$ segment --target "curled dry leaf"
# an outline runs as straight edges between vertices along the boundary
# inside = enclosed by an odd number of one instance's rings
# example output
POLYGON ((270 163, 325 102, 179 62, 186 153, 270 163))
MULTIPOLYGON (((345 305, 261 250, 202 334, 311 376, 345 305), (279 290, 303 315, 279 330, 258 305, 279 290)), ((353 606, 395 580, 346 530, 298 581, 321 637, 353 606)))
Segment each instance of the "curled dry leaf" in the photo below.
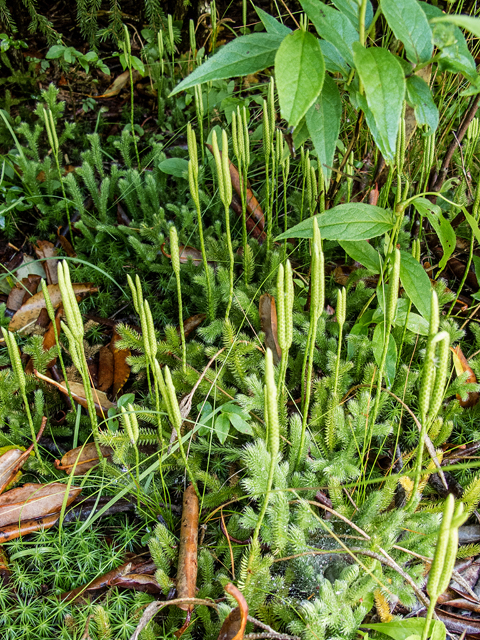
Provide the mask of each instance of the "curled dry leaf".
POLYGON ((193 331, 195 331, 198 326, 203 323, 207 315, 202 313, 201 314, 197 314, 186 319, 183 324, 184 328, 184 334, 186 339, 193 331))
POLYGON ((113 581, 124 576, 129 574, 134 566, 133 562, 129 561, 96 578, 86 585, 83 585, 61 595, 59 599, 63 602, 69 602, 88 591, 93 591, 107 587, 111 585, 113 581))
POLYGON ((149 575, 134 573, 129 573, 128 575, 120 576, 111 581, 110 585, 119 587, 131 589, 152 594, 158 594, 163 592, 161 587, 153 575, 149 575))
MULTIPOLYGON (((201 251, 193 247, 184 245, 179 245, 179 255, 181 264, 187 264, 191 260, 196 267, 202 265, 202 255, 201 251)), ((162 243, 161 250, 164 256, 171 260, 171 255, 166 253, 164 249, 165 243, 162 243)), ((215 263, 211 261, 208 261, 208 264, 213 266, 215 263)))
MULTIPOLYGON (((96 96, 89 96, 96 99, 103 98, 111 98, 116 96, 126 87, 130 80, 129 70, 128 69, 118 76, 117 77, 104 94, 96 96)), ((132 77, 134 83, 139 80, 141 76, 137 70, 132 70, 132 77)))
MULTIPOLYGON (((108 409, 116 406, 116 404, 111 402, 108 398, 105 393, 94 388, 93 389, 93 395, 96 413, 100 417, 104 417, 108 411, 108 409)), ((88 409, 88 407, 85 395, 85 390, 83 384, 69 381, 68 383, 73 400, 83 407, 88 409)), ((36 370, 34 370, 34 375, 38 378, 54 386, 65 395, 68 396, 68 390, 65 382, 57 382, 40 373, 36 370)))
POLYGON ((112 393, 114 398, 124 386, 130 375, 131 368, 126 359, 131 355, 130 349, 117 349, 115 345, 118 340, 120 340, 120 336, 114 328, 109 348, 113 355, 113 384, 112 393))
MULTIPOLYGON (((15 479, 18 473, 28 458, 34 447, 33 442, 26 450, 20 449, 14 447, 5 452, 0 458, 0 494, 2 494, 5 490, 15 479)), ((47 418, 43 417, 41 425, 36 438, 37 443, 40 439, 46 426, 47 418)))
MULTIPOLYGON (((80 446, 67 452, 60 461, 56 460, 54 464, 57 470, 61 470, 70 475, 75 465, 74 475, 79 476, 83 475, 90 469, 98 465, 99 461, 95 443, 91 442, 84 446, 80 446)), ((112 453, 112 449, 107 446, 100 446, 101 451, 103 456, 107 458, 111 457, 112 453)))
POLYGON ((60 244, 63 249, 68 257, 76 257, 76 253, 72 245, 65 235, 61 233, 62 228, 58 226, 57 233, 57 237, 60 244))
POLYGON ((22 519, 20 523, 17 520, 15 523, 0 527, 0 545, 12 540, 32 533, 36 531, 52 528, 58 521, 59 517, 59 511, 57 513, 40 518, 24 520, 22 519))
MULTIPOLYGON (((8 327, 10 331, 18 331, 36 322, 42 310, 46 308, 44 296, 42 290, 25 302, 12 318, 8 327)), ((72 285, 78 302, 98 290, 92 283, 77 283, 72 285)), ((58 308, 62 302, 60 289, 58 284, 52 284, 47 287, 54 309, 58 308)))
POLYGON ((264 294, 260 297, 259 306, 259 312, 262 331, 265 333, 265 341, 266 347, 272 351, 274 364, 278 364, 280 360, 282 352, 278 343, 277 316, 275 298, 269 294, 264 294))
POLYGON ((97 388, 101 391, 106 392, 112 386, 114 378, 114 356, 112 351, 108 346, 104 346, 99 350, 98 371, 98 379, 97 388))
MULTIPOLYGON (((40 518, 50 514, 55 513, 61 509, 68 486, 57 482, 47 485, 28 483, 23 486, 6 492, 0 496, 0 527, 11 524, 18 523, 19 521, 40 518)), ((81 487, 71 487, 67 499, 67 507, 82 491, 81 487)))
MULTIPOLYGON (((178 564, 177 573, 177 595, 179 599, 184 598, 195 598, 197 571, 197 549, 198 535, 199 503, 193 485, 189 485, 184 493, 180 535, 178 564)), ((179 608, 185 611, 193 611, 193 605, 189 604, 178 604, 179 608)))
POLYGON ((245 630, 248 616, 248 605, 242 593, 231 583, 230 583, 225 586, 225 591, 234 597, 238 604, 238 606, 231 611, 223 623, 218 636, 218 640, 243 640, 245 630))
POLYGON ((8 296, 6 305, 8 309, 15 312, 37 292, 38 286, 41 280, 41 276, 33 274, 29 274, 28 277, 22 278, 21 282, 16 282, 15 286, 11 290, 8 296))
MULTIPOLYGON (((469 365, 459 345, 456 348, 451 348, 453 355, 453 360, 457 376, 459 376, 468 371, 467 383, 478 383, 475 374, 469 365)), ((457 398, 459 401, 460 406, 467 408, 475 406, 478 402, 479 398, 479 392, 470 392, 466 400, 462 400, 461 396, 457 393, 457 398)))
POLYGON ((58 259, 55 259, 57 251, 53 244, 49 241, 39 240, 34 247, 37 258, 45 260, 42 263, 47 279, 47 284, 58 284, 58 259))

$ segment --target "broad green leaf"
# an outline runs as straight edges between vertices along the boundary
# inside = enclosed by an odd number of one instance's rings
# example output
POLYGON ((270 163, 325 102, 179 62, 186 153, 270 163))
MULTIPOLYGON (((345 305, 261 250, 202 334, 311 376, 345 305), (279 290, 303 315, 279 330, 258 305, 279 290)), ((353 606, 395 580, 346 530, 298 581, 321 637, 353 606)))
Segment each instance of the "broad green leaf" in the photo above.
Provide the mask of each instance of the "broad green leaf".
POLYGON ((381 0, 380 5, 383 13, 396 38, 404 43, 407 58, 415 64, 426 62, 431 59, 433 52, 432 35, 432 31, 427 18, 424 12, 416 0, 381 0))
POLYGON ((416 334, 427 336, 429 335, 429 322, 422 316, 418 314, 410 312, 407 319, 407 312, 397 312, 395 319, 395 325, 403 327, 405 324, 405 320, 407 320, 407 329, 416 334))
POLYGON ((290 126, 295 127, 300 121, 321 91, 325 75, 325 66, 321 49, 317 40, 312 34, 300 29, 285 37, 278 50, 275 59, 275 77, 282 116, 287 120, 290 126))
POLYGON ((243 419, 248 420, 249 416, 247 412, 242 408, 238 405, 231 402, 227 402, 221 406, 221 411, 225 413, 233 413, 238 415, 242 417, 243 419))
POLYGON ((249 423, 244 420, 241 416, 236 413, 227 413, 226 415, 236 430, 242 433, 254 436, 253 430, 249 423))
POLYGON ((259 7, 255 6, 255 9, 267 32, 271 34, 276 34, 282 36, 288 35, 291 31, 291 29, 277 20, 272 16, 259 7))
POLYGON ((439 264, 440 270, 444 269, 455 248, 456 242, 456 237, 455 232, 448 219, 444 217, 440 208, 432 203, 424 197, 417 197, 412 203, 420 215, 427 217, 430 223, 434 229, 442 245, 444 254, 439 264))
POLYGON ((314 25, 320 37, 334 45, 349 65, 353 66, 352 46, 355 41, 358 41, 359 35, 356 29, 351 23, 347 16, 330 6, 328 6, 319 0, 299 0, 302 7, 314 25))
POLYGON ((209 435, 213 428, 213 420, 214 418, 212 406, 209 402, 197 404, 197 410, 201 411, 201 415, 198 421, 199 425, 198 432, 200 436, 209 435))
POLYGON ((183 158, 170 158, 159 162, 158 168, 164 173, 177 177, 182 178, 188 176, 188 161, 183 158))
POLYGON ((479 39, 480 37, 480 18, 477 18, 466 15, 450 14, 445 14, 440 17, 436 17, 431 20, 432 23, 445 22, 452 24, 458 27, 466 30, 470 32, 479 39))
POLYGON ((62 45, 52 45, 47 52, 45 57, 48 59, 56 59, 62 56, 63 55, 66 48, 62 45))
POLYGON ((340 95, 335 81, 327 74, 325 79, 321 92, 306 114, 306 123, 320 163, 326 181, 330 180, 331 170, 327 167, 332 167, 336 148, 336 144, 340 129, 340 123, 342 112, 342 107, 340 95))
POLYGON ((226 45, 188 76, 174 89, 170 95, 174 95, 190 87, 212 80, 217 80, 252 74, 264 69, 273 65, 275 60, 275 55, 283 39, 284 35, 264 33, 255 33, 237 38, 226 45))
POLYGON ((475 269, 475 273, 477 278, 477 282, 480 287, 480 257, 478 256, 473 255, 473 260, 475 269))
MULTIPOLYGON (((393 229, 393 214, 381 208, 363 203, 346 203, 335 207, 321 214, 315 216, 323 239, 327 240, 348 241, 364 240, 379 236, 393 229)), ((277 241, 292 238, 313 238, 313 217, 301 222, 277 237, 277 241)))
POLYGON ((221 444, 225 444, 224 443, 229 433, 230 427, 230 422, 229 418, 226 414, 220 413, 216 419, 214 429, 221 444))
POLYGON ((324 57, 325 66, 327 70, 332 73, 341 73, 344 77, 348 75, 350 68, 349 66, 336 47, 325 40, 318 40, 324 57))
MULTIPOLYGON (((426 620, 423 618, 414 618, 412 619, 398 619, 388 623, 362 623, 361 627, 378 631, 396 640, 406 640, 413 635, 422 635, 425 625, 426 620)), ((431 620, 428 636, 431 640, 445 640, 446 636, 446 629, 443 622, 436 620, 431 620)))
POLYGON ((439 118, 438 110, 435 104, 428 84, 421 78, 415 75, 413 75, 407 78, 407 102, 413 107, 417 124, 422 125, 428 125, 430 128, 430 134, 434 132, 438 126, 439 118))
MULTIPOLYGON (((332 2, 340 12, 342 12, 350 21, 356 30, 359 24, 359 17, 360 3, 355 0, 332 0, 332 2)), ((365 18, 365 27, 368 28, 372 22, 373 16, 373 9, 370 0, 367 0, 365 18)))
MULTIPOLYGON (((397 349, 395 341, 392 335, 389 333, 388 342, 387 355, 385 365, 385 374, 388 388, 392 386, 395 378, 397 354, 397 349)), ((379 323, 375 328, 373 336, 373 350, 375 361, 379 367, 381 363, 384 343, 385 328, 383 323, 379 323)))
POLYGON ((429 321, 431 312, 431 282, 426 272, 420 263, 408 252, 401 251, 400 276, 402 285, 407 295, 424 318, 429 321))
POLYGON ((480 231, 477 220, 463 207, 462 206, 462 210, 467 220, 471 227, 473 233, 478 243, 479 241, 480 244, 480 231))
MULTIPOLYGON (((433 40, 435 45, 440 51, 440 60, 439 62, 441 70, 459 71, 468 76, 476 77, 476 67, 475 62, 469 50, 464 36, 462 32, 458 27, 454 26, 451 32, 441 29, 447 25, 437 24, 433 30, 433 40)), ((446 16, 441 9, 433 5, 426 2, 418 2, 430 22, 436 18, 446 16)))
POLYGON ((346 253, 354 260, 358 262, 373 273, 381 273, 381 256, 366 240, 356 241, 348 241, 340 240, 339 243, 346 253))
POLYGON ((131 56, 131 63, 134 69, 138 71, 142 77, 145 75, 145 68, 144 64, 141 59, 140 59, 136 56, 131 56))
POLYGON ((372 133, 387 163, 394 163, 397 136, 402 112, 406 86, 405 78, 401 65, 389 51, 380 47, 372 47, 367 49, 358 43, 353 43, 355 65, 365 89, 367 103, 375 122, 377 134, 372 133))

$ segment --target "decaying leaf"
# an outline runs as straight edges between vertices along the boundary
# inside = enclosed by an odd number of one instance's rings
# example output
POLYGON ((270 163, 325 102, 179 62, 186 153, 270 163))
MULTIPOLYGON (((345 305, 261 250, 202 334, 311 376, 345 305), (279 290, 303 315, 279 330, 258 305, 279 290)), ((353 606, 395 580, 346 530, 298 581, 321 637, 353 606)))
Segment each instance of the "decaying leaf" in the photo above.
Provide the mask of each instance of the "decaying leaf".
MULTIPOLYGON (((12 318, 8 327, 10 331, 18 331, 36 322, 40 314, 41 310, 46 308, 43 292, 41 291, 25 302, 12 318)), ((99 290, 91 283, 76 283, 72 285, 78 301, 82 300, 87 296, 99 290)), ((58 284, 48 285, 48 290, 54 309, 58 308, 62 302, 60 289, 58 284)))
POLYGON ((28 276, 23 278, 20 282, 16 282, 15 286, 11 290, 8 296, 6 305, 9 310, 16 312, 25 303, 37 292, 38 286, 41 280, 41 276, 34 274, 29 274, 28 276))
MULTIPOLYGON (((0 527, 16 523, 22 520, 27 520, 39 518, 55 513, 61 509, 67 489, 67 485, 58 483, 46 484, 40 484, 28 483, 23 486, 6 492, 0 496, 0 527)), ((82 491, 81 487, 71 487, 67 499, 67 507, 82 491)))
MULTIPOLYGON (((34 442, 26 450, 13 447, 0 456, 0 494, 2 494, 5 490, 16 478, 19 471, 26 461, 34 448, 34 442)), ((46 425, 47 418, 43 417, 41 426, 37 434, 37 443, 42 435, 46 425)))
POLYGON ((206 314, 200 313, 190 317, 185 320, 183 324, 184 328, 184 333, 186 339, 192 332, 196 330, 196 328, 202 324, 206 317, 206 314))
MULTIPOLYGON (((179 255, 181 264, 187 264, 191 260, 195 266, 200 266, 202 263, 202 255, 201 251, 193 247, 184 245, 179 245, 179 255)), ((164 256, 171 259, 171 255, 166 253, 164 249, 165 243, 162 243, 161 250, 164 256)), ((208 261, 208 264, 213 265, 216 263, 208 261)))
MULTIPOLYGON (((55 469, 62 470, 70 476, 75 465, 74 475, 79 476, 83 475, 90 469, 98 465, 99 461, 96 445, 92 442, 85 445, 77 447, 69 451, 62 457, 61 461, 55 460, 55 469)), ((111 457, 112 449, 107 446, 100 446, 103 456, 107 458, 111 457)))
POLYGON ((118 577, 111 581, 110 585, 119 587, 131 589, 152 594, 158 594, 163 592, 161 587, 153 575, 149 575, 134 573, 130 573, 126 575, 118 577))
POLYGON ((60 600, 63 602, 69 602, 88 591, 94 591, 111 585, 112 581, 123 576, 127 575, 131 572, 134 565, 130 560, 116 568, 98 577, 86 585, 80 586, 60 596, 60 600))
MULTIPOLYGON (((196 593, 197 561, 198 523, 199 517, 199 502, 193 485, 189 485, 184 493, 180 535, 178 564, 177 573, 177 594, 178 598, 194 598, 196 593)), ((193 605, 189 604, 178 604, 179 608, 188 612, 193 610, 193 605)))
MULTIPOLYGON (((459 345, 454 348, 451 347, 453 355, 453 360, 457 376, 459 376, 468 371, 467 383, 478 383, 475 374, 469 365, 459 345)), ((461 407, 474 407, 479 401, 479 392, 470 392, 466 400, 462 400, 461 396, 457 393, 457 398, 461 407)))
POLYGON ((62 235, 61 231, 62 227, 58 227, 57 232, 57 237, 60 244, 67 255, 69 257, 76 257, 76 253, 72 245, 66 236, 62 235))
POLYGON ((54 258, 57 254, 57 250, 51 242, 42 240, 39 240, 34 247, 37 258, 44 259, 43 266, 47 279, 47 284, 58 284, 58 260, 54 258))
POLYGON ((114 355, 112 351, 108 346, 104 346, 99 350, 98 373, 98 381, 97 388, 101 391, 106 392, 112 386, 114 378, 114 355))
POLYGON ((32 533, 39 530, 48 529, 54 526, 58 522, 59 516, 59 511, 57 513, 40 518, 24 520, 22 519, 20 523, 17 520, 15 523, 0 527, 0 545, 12 540, 32 533))
MULTIPOLYGON (((96 389, 93 389, 93 395, 96 413, 100 417, 104 417, 108 411, 108 409, 117 406, 109 400, 105 393, 96 389)), ((83 407, 88 409, 88 407, 85 395, 85 390, 83 384, 69 381, 68 383, 73 400, 83 407)), ((36 370, 34 370, 34 375, 38 378, 54 386, 63 393, 68 396, 68 390, 65 382, 57 382, 41 374, 36 370)))
POLYGON ((113 384, 112 393, 114 397, 116 397, 127 381, 130 375, 131 368, 126 359, 131 355, 130 349, 118 349, 114 346, 119 339, 120 341, 120 336, 114 328, 109 348, 113 354, 113 384))
POLYGON ((218 636, 218 640, 243 640, 245 630, 248 616, 248 605, 243 595, 232 583, 228 583, 225 587, 225 591, 234 597, 238 604, 238 606, 231 611, 223 623, 218 636))
POLYGON ((265 333, 265 341, 266 347, 272 351, 274 364, 278 364, 280 360, 282 352, 278 343, 277 320, 277 316, 275 298, 269 294, 264 294, 260 297, 259 306, 259 312, 262 331, 265 333))
MULTIPOLYGON (((130 80, 129 70, 128 69, 118 76, 117 77, 104 94, 96 96, 90 96, 96 99, 103 98, 110 98, 114 97, 120 93, 122 89, 126 87, 130 80)), ((141 76, 137 70, 132 70, 132 77, 134 83, 139 80, 141 76)))

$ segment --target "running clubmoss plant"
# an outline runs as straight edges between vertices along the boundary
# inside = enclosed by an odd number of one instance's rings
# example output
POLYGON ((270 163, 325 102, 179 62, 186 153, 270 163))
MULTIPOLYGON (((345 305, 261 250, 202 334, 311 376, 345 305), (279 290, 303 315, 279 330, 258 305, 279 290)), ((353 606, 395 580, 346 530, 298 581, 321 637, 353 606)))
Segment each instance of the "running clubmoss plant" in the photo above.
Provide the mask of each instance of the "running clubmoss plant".
POLYGON ((133 448, 134 448, 135 454, 136 466, 135 464, 137 484, 140 487, 140 473, 139 468, 140 464, 138 447, 137 445, 139 437, 139 427, 137 418, 134 407, 130 404, 128 404, 128 412, 123 405, 121 408, 122 421, 126 432, 133 448))
POLYGON ((226 231, 225 232, 229 258, 229 296, 224 320, 228 320, 233 300, 234 290, 234 258, 230 225, 230 213, 229 209, 232 198, 232 185, 230 175, 228 149, 228 138, 225 130, 222 131, 222 153, 220 154, 215 130, 213 130, 212 140, 212 144, 216 166, 216 170, 219 186, 220 198, 224 206, 226 231))
POLYGON ((128 68, 130 83, 130 94, 131 98, 130 117, 131 134, 133 139, 133 143, 136 157, 138 170, 141 170, 141 166, 140 157, 137 144, 137 140, 135 130, 134 109, 135 105, 134 100, 133 65, 132 57, 130 35, 127 26, 124 24, 124 37, 123 46, 125 63, 128 68))
POLYGON ((58 266, 58 282, 62 297, 62 301, 65 313, 67 323, 61 322, 62 328, 68 339, 70 353, 73 363, 80 374, 82 379, 92 430, 97 451, 100 460, 104 459, 99 444, 99 431, 94 398, 84 348, 84 327, 82 318, 71 282, 69 268, 66 261, 62 261, 58 266))
POLYGON ((303 362, 301 383, 302 393, 302 429, 300 443, 297 456, 296 467, 300 465, 300 460, 304 447, 305 442, 311 391, 311 385, 313 366, 313 357, 314 353, 318 320, 323 312, 325 291, 324 258, 320 233, 316 218, 313 218, 313 239, 311 247, 312 254, 311 265, 310 310, 310 321, 306 347, 303 362))
POLYGON ((248 169, 250 162, 250 145, 248 128, 246 110, 245 106, 241 109, 238 105, 237 112, 232 111, 232 141, 234 153, 237 160, 241 191, 242 219, 242 238, 244 271, 244 279, 246 286, 248 283, 248 264, 247 234, 246 219, 247 197, 247 183, 248 169))
POLYGON ((334 414, 342 408, 338 406, 338 383, 340 367, 343 332, 343 328, 346 320, 346 289, 342 288, 337 291, 337 299, 336 314, 337 322, 339 326, 338 345, 336 361, 332 397, 332 409, 327 424, 326 442, 330 452, 334 448, 336 439, 334 414))
MULTIPOLYGON (((207 293, 207 314, 210 321, 214 320, 214 314, 213 297, 211 283, 211 275, 206 253, 203 229, 203 225, 200 202, 199 185, 198 179, 199 175, 198 152, 195 132, 192 128, 190 123, 187 124, 187 140, 190 159, 188 163, 188 172, 190 193, 196 209, 197 215, 198 229, 202 259, 205 274, 207 293)), ((203 162, 203 125, 201 124, 202 137, 201 135, 202 159, 203 162)))
POLYGON ((278 332, 278 343, 282 351, 279 376, 278 379, 278 388, 280 391, 280 402, 279 407, 283 406, 285 399, 285 381, 288 364, 289 351, 292 345, 293 339, 293 306, 295 297, 292 270, 290 260, 286 260, 285 269, 282 264, 279 267, 277 277, 277 310, 278 332))
POLYGON ((26 393, 26 380, 17 343, 13 334, 3 327, 1 327, 2 332, 8 351, 13 373, 20 391, 23 401, 32 439, 34 444, 34 448, 37 459, 41 462, 40 454, 36 438, 36 435, 31 413, 29 404, 26 393))
POLYGON ((179 315, 179 328, 182 346, 182 362, 183 372, 186 372, 187 360, 185 336, 185 333, 183 321, 183 313, 182 292, 180 272, 180 260, 178 238, 176 229, 173 225, 170 229, 170 244, 172 267, 175 274, 177 285, 177 291, 179 315))

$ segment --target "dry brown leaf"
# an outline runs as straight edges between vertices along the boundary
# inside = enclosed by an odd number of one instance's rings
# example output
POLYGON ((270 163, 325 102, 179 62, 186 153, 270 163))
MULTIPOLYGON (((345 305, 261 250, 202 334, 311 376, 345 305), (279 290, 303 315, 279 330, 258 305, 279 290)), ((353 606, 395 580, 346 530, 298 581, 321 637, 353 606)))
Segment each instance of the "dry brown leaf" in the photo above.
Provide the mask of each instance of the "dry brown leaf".
MULTIPOLYGON (((100 417, 104 418, 109 408, 117 406, 109 400, 105 393, 94 388, 92 388, 96 413, 100 417)), ((68 383, 73 400, 83 407, 88 409, 87 402, 85 396, 85 390, 83 384, 69 381, 68 383)), ((63 393, 68 396, 68 392, 65 381, 57 382, 40 373, 36 370, 34 370, 34 375, 38 378, 54 386, 63 393)))
MULTIPOLYGON (((202 263, 202 255, 201 251, 191 246, 179 245, 179 255, 181 264, 187 264, 191 260, 195 266, 200 266, 202 263)), ((171 259, 171 255, 166 253, 164 249, 165 243, 162 243, 161 250, 164 256, 171 259)), ((208 264, 214 265, 215 263, 208 261, 208 264)))
POLYGON ((61 227, 58 227, 57 232, 57 237, 63 249, 69 258, 70 257, 76 257, 76 253, 72 245, 68 239, 63 235, 61 233, 61 227))
POLYGON ((45 271, 47 280, 47 284, 58 284, 58 259, 53 259, 57 254, 57 250, 51 242, 47 241, 39 240, 34 248, 38 259, 45 259, 42 265, 45 271))
POLYGON ((131 589, 152 594, 158 594, 163 592, 161 587, 153 575, 149 575, 133 573, 129 573, 129 574, 122 576, 116 578, 110 582, 110 586, 114 587, 114 586, 131 589))
POLYGON ((124 386, 130 375, 131 368, 126 361, 131 354, 130 349, 117 349, 115 346, 116 342, 121 338, 114 328, 111 341, 109 345, 109 348, 113 354, 113 373, 114 371, 112 393, 115 398, 119 392, 124 386))
MULTIPOLYGON (((22 450, 15 448, 13 448, 3 454, 0 458, 0 494, 2 494, 5 490, 16 478, 18 472, 26 461, 34 448, 34 442, 26 450, 22 450)), ((41 425, 36 437, 37 443, 40 439, 46 426, 47 418, 43 417, 41 425)))
POLYGON ((114 378, 114 355, 112 351, 108 346, 104 346, 99 350, 98 373, 98 379, 97 388, 101 391, 106 392, 112 386, 114 378))
MULTIPOLYGON (((464 372, 468 372, 467 383, 478 383, 475 374, 469 365, 459 345, 456 348, 451 348, 453 355, 453 360, 457 376, 461 376, 464 372)), ((459 394, 456 396, 461 406, 466 408, 475 406, 479 400, 479 392, 470 392, 466 400, 463 400, 459 394)))
POLYGON ((86 585, 81 586, 74 589, 61 595, 59 599, 63 602, 68 602, 73 600, 80 595, 88 591, 94 591, 109 586, 113 580, 125 575, 129 574, 134 566, 132 562, 130 561, 118 567, 95 579, 86 585))
POLYGON ((40 518, 37 519, 21 520, 20 524, 17 522, 0 528, 0 545, 17 538, 37 531, 53 527, 59 519, 59 513, 57 513, 40 518))
MULTIPOLYGON (((39 518, 58 512, 61 509, 67 489, 67 485, 58 483, 53 483, 47 485, 28 483, 23 486, 6 492, 0 496, 0 527, 12 524, 17 523, 21 520, 27 520, 39 518)), ((82 492, 81 487, 71 487, 67 499, 67 506, 82 492)))
MULTIPOLYGON (((194 598, 196 593, 197 561, 198 524, 199 516, 199 502, 193 485, 189 485, 185 491, 183 497, 183 505, 180 534, 179 551, 177 574, 177 598, 194 598)), ((194 606, 190 604, 178 604, 180 609, 191 612, 194 606)))
MULTIPOLYGON (((98 465, 99 461, 96 445, 92 442, 85 445, 77 447, 69 451, 62 457, 61 461, 56 460, 54 465, 57 470, 62 470, 70 476, 75 465, 75 470, 74 475, 79 476, 83 475, 92 468, 98 465)), ((107 446, 100 446, 103 457, 110 458, 112 454, 112 449, 107 446)))
POLYGON ((41 276, 33 274, 27 276, 29 277, 22 278, 21 282, 16 282, 15 286, 11 290, 7 299, 6 307, 15 312, 37 292, 38 286, 41 280, 41 276))
MULTIPOLYGON (((36 322, 42 309, 46 308, 43 292, 40 291, 23 304, 21 308, 17 311, 11 320, 8 328, 11 331, 18 331, 36 322)), ((73 287, 77 300, 82 300, 87 296, 99 290, 91 283, 74 283, 73 287)), ((58 284, 52 284, 47 287, 54 309, 58 308, 62 302, 60 290, 58 284)))
POLYGON ((248 605, 242 593, 231 583, 230 583, 225 586, 225 591, 235 598, 239 606, 233 609, 229 614, 222 625, 218 636, 218 640, 243 640, 245 630, 248 616, 248 605))
POLYGON ((201 313, 190 317, 184 321, 183 326, 184 324, 184 333, 186 339, 192 332, 196 330, 196 328, 202 324, 206 317, 206 314, 201 313))
POLYGON ((262 331, 265 333, 265 344, 272 352, 274 364, 278 364, 280 360, 282 352, 278 343, 277 320, 277 316, 275 298, 269 294, 264 294, 260 297, 259 306, 259 312, 262 331))
MULTIPOLYGON (((120 93, 122 89, 126 87, 130 80, 129 70, 128 69, 118 76, 117 77, 104 94, 96 96, 90 96, 96 99, 103 98, 110 98, 114 97, 120 93)), ((141 77, 138 71, 134 70, 133 69, 132 74, 133 83, 134 82, 138 81, 141 77)))

